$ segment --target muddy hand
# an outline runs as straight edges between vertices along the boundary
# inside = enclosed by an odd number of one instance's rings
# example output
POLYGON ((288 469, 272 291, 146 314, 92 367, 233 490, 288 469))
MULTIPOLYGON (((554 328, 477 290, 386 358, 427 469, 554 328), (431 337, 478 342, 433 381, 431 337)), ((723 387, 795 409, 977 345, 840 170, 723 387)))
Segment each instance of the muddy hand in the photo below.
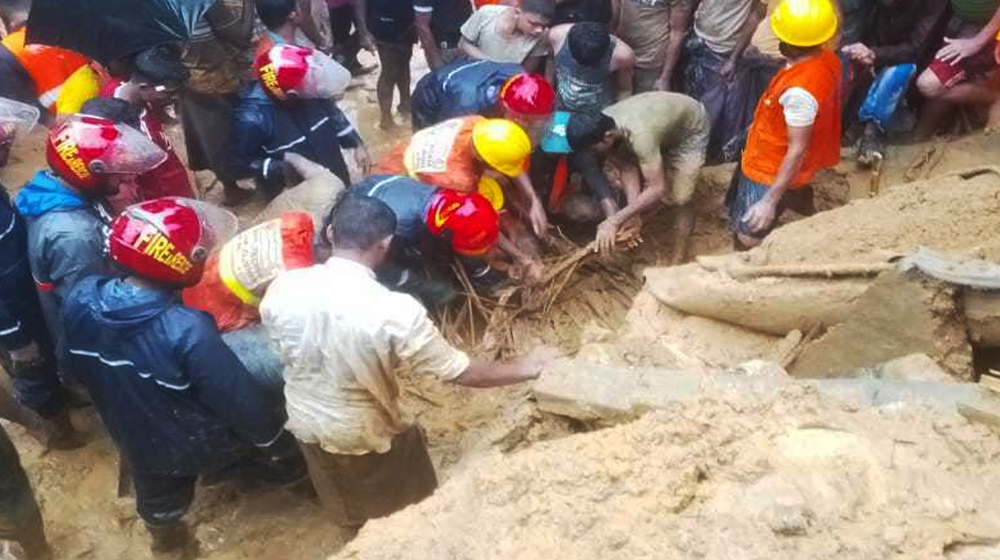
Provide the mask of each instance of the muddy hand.
POLYGON ((372 162, 370 154, 365 146, 363 145, 354 150, 354 155, 355 161, 364 178, 366 178, 370 175, 372 162))
POLYGON ((548 236, 549 223, 545 212, 544 205, 537 203, 533 204, 529 212, 529 216, 533 231, 538 238, 542 240, 546 239, 548 236))
POLYGON ((543 373, 551 370, 556 360, 562 357, 562 352, 556 348, 551 346, 543 345, 533 348, 523 359, 526 369, 535 372, 534 378, 538 377, 543 373))
POLYGON ((607 219, 598 226, 595 241, 596 246, 594 251, 606 256, 610 254, 615 250, 617 232, 617 226, 612 219, 607 219))

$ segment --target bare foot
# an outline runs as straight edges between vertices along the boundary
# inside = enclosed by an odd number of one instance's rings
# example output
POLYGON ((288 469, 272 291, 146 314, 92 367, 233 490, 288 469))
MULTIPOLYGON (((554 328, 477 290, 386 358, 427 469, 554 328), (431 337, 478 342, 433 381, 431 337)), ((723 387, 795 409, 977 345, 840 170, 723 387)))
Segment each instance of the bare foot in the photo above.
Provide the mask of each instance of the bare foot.
POLYGON ((398 129, 398 126, 390 116, 388 119, 383 118, 380 122, 378 126, 381 130, 388 132, 394 131, 398 129))

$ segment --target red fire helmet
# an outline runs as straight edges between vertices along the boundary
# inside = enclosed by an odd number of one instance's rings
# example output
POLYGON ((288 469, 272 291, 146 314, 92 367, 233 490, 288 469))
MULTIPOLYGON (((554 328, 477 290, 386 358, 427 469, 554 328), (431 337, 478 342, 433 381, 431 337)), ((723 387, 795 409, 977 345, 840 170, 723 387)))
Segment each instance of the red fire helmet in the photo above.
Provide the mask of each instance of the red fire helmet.
POLYGON ((351 81, 351 73, 324 53, 309 48, 284 44, 274 46, 257 57, 255 64, 258 78, 265 91, 274 98, 280 101, 287 101, 293 99, 322 99, 331 98, 343 92, 351 81))
POLYGON ((553 114, 555 101, 555 92, 551 84, 543 77, 536 74, 520 73, 510 78, 504 85, 501 91, 500 98, 505 108, 514 113, 532 116, 547 116, 553 114))
POLYGON ((84 115, 73 115, 50 131, 46 147, 46 156, 49 167, 60 177, 74 187, 81 189, 94 189, 100 186, 105 175, 112 174, 137 175, 149 171, 162 163, 167 157, 166 153, 140 132, 124 124, 118 124, 106 119, 84 115))
POLYGON ((425 221, 432 235, 449 237, 452 248, 456 253, 468 256, 476 256, 484 254, 496 244, 499 236, 499 217, 489 200, 477 193, 467 194, 449 189, 439 189, 429 205, 425 221))
POLYGON ((127 207, 113 222, 108 240, 109 253, 113 262, 130 273, 174 287, 187 287, 198 283, 203 275, 206 261, 212 250, 226 241, 237 231, 237 218, 230 212, 196 200, 176 197, 162 197, 127 207))

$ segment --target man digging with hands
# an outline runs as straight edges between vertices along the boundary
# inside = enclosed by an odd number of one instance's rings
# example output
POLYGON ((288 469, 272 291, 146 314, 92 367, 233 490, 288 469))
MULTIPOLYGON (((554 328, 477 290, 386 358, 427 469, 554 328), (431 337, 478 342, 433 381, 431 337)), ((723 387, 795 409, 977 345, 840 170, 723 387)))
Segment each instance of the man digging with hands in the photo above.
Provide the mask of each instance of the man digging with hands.
POLYGON ((525 357, 505 365, 473 359, 450 345, 435 327, 424 308, 413 297, 387 289, 376 281, 376 271, 386 263, 397 224, 395 214, 382 200, 349 192, 336 203, 324 223, 324 242, 332 247, 332 257, 322 264, 283 273, 270 287, 261 305, 262 320, 283 363, 289 429, 301 444, 316 491, 336 524, 349 529, 360 528, 368 519, 385 516, 432 494, 438 484, 422 429, 406 419, 399 403, 401 374, 433 376, 445 382, 471 387, 496 387, 536 379, 557 355, 555 350, 540 346, 525 357))

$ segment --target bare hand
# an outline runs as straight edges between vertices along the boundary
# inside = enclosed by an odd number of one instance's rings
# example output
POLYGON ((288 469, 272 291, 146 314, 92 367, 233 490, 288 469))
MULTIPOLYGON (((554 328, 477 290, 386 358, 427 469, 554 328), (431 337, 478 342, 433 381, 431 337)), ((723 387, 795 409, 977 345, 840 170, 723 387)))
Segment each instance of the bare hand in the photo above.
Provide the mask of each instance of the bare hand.
POLYGON ((736 69, 736 61, 732 59, 728 59, 718 70, 719 75, 723 81, 731 81, 735 77, 736 69))
POLYGON ((771 202, 768 196, 753 205, 746 213, 743 217, 742 221, 747 224, 751 232, 758 232, 766 229, 773 223, 776 213, 776 202, 771 202))
POLYGON ((548 235, 548 231, 549 225, 544 207, 541 203, 536 202, 530 207, 529 216, 533 231, 539 239, 545 239, 548 235))
POLYGON ((533 373, 531 379, 536 379, 546 370, 550 370, 556 360, 563 355, 556 347, 542 345, 535 348, 522 358, 522 363, 527 370, 533 373))
POLYGON ((365 146, 362 145, 354 150, 354 158, 356 163, 364 178, 366 178, 370 175, 371 171, 372 162, 370 154, 365 146))
POLYGON ((652 87, 654 91, 662 91, 666 92, 670 91, 669 80, 661 78, 652 83, 652 87))
POLYGON ((961 61, 978 53, 984 46, 982 42, 975 38, 965 38, 955 39, 946 37, 944 40, 946 44, 938 52, 936 56, 937 59, 954 65, 961 61))
POLYGON ((538 285, 542 280, 544 276, 544 266, 540 261, 532 260, 522 264, 522 277, 525 283, 529 285, 538 285))
POLYGON ((617 224, 610 218, 604 221, 598 226, 595 240, 596 244, 596 251, 606 256, 613 252, 615 248, 617 233, 617 224))
POLYGON ((843 47, 840 51, 851 59, 851 60, 866 66, 873 66, 876 58, 874 51, 862 43, 855 43, 843 47))

